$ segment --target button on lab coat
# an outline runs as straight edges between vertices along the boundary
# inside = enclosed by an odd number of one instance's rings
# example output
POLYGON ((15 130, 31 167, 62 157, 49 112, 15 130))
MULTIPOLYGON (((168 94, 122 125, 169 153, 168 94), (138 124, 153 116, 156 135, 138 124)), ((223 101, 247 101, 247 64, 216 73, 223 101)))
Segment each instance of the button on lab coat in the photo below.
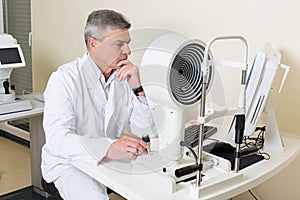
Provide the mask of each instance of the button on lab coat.
POLYGON ((106 97, 105 92, 99 80, 103 75, 87 53, 83 57, 62 66, 55 72, 51 75, 44 93, 45 104, 43 124, 46 136, 46 142, 42 150, 42 162, 41 166, 44 179, 49 182, 54 181, 62 173, 70 167, 70 161, 74 160, 86 162, 97 165, 105 155, 113 140, 120 137, 125 125, 130 122, 131 131, 136 135, 141 136, 147 134, 153 135, 155 131, 148 106, 140 102, 134 94, 126 81, 112 80, 108 97, 106 97))

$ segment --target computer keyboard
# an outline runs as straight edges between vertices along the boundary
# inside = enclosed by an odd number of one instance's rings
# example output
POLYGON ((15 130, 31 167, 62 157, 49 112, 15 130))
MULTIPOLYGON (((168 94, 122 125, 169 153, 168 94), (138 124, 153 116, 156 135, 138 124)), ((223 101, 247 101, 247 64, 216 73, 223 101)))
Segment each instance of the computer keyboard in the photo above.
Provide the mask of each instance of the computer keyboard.
POLYGON ((23 111, 30 110, 34 108, 29 100, 17 100, 12 102, 6 103, 1 102, 0 105, 0 115, 11 113, 13 113, 23 111))
MULTIPOLYGON (((184 136, 186 142, 187 142, 193 147, 197 146, 198 144, 199 129, 199 125, 191 125, 185 128, 185 130, 184 136)), ((208 138, 217 132, 217 128, 213 126, 204 126, 204 135, 203 139, 207 139, 208 138)))

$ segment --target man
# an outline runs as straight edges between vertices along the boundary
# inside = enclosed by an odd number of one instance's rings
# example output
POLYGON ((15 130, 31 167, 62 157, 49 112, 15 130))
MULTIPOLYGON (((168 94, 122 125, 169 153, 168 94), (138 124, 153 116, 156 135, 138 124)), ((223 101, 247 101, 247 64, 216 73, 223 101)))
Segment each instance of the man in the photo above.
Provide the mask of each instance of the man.
POLYGON ((128 59, 131 52, 129 45, 131 39, 128 30, 131 25, 121 14, 111 10, 99 10, 91 13, 88 18, 84 33, 87 51, 82 57, 60 67, 50 76, 44 95, 45 102, 44 117, 44 128, 46 136, 46 143, 43 148, 41 165, 43 177, 47 182, 54 182, 62 198, 69 200, 84 199, 108 199, 105 187, 87 175, 72 166, 71 161, 81 161, 97 165, 103 158, 118 159, 135 159, 138 155, 147 153, 147 144, 139 138, 144 134, 154 135, 154 129, 144 92, 141 83, 137 66, 133 65, 128 59), (129 120, 131 132, 140 137, 126 135, 121 137, 122 130, 129 120))

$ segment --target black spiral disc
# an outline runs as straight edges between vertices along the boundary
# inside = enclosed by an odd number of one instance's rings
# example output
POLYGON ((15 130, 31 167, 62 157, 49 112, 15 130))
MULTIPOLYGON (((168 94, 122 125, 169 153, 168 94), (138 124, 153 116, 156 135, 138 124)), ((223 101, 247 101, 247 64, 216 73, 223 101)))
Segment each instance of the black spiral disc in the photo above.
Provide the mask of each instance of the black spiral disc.
MULTIPOLYGON (((201 98, 202 83, 203 79, 201 71, 201 63, 203 62, 205 47, 198 43, 192 43, 183 47, 177 54, 174 58, 173 62, 171 66, 170 75, 170 79, 169 83, 170 85, 171 91, 175 99, 180 103, 186 105, 191 105, 199 101, 201 98)), ((210 65, 208 72, 207 89, 208 89, 211 80, 212 74, 212 68, 210 65)), ((210 57, 207 58, 210 59, 210 57)))

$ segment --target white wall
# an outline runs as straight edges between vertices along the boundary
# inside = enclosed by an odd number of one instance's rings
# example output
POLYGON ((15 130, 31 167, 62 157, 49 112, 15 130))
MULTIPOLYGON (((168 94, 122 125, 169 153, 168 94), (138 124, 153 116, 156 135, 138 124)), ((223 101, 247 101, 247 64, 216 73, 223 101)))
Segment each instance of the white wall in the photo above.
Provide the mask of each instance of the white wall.
MULTIPOLYGON (((300 58, 298 54, 300 50, 300 27, 298 21, 300 19, 299 4, 297 0, 276 1, 272 0, 254 0, 250 1, 232 0, 221 1, 217 0, 190 0, 186 1, 178 0, 130 0, 126 1, 112 0, 108 1, 100 0, 32 0, 32 22, 33 44, 33 85, 35 92, 43 90, 50 74, 60 65, 81 55, 85 50, 83 39, 83 29, 88 14, 93 10, 101 8, 110 8, 120 11, 130 19, 133 25, 133 29, 149 27, 158 27, 177 31, 194 38, 198 38, 206 42, 213 37, 224 34, 241 34, 248 40, 250 51, 249 56, 251 63, 256 52, 262 48, 266 42, 270 42, 274 48, 282 52, 282 62, 292 67, 282 94, 277 93, 282 72, 278 73, 272 93, 273 100, 276 110, 279 124, 284 132, 290 132, 299 137, 300 135, 298 120, 300 113, 299 105, 300 99, 300 58)), ((259 187, 260 195, 266 199, 277 199, 278 194, 295 197, 300 197, 300 191, 295 188, 291 189, 286 186, 291 183, 297 186, 299 173, 295 166, 284 171, 279 182, 274 178, 259 187), (279 190, 272 189, 275 184, 279 190)), ((239 54, 238 48, 228 48, 224 50, 216 50, 216 56, 229 56, 239 54)), ((230 84, 233 76, 230 71, 222 71, 223 81, 230 84)), ((300 162, 298 158, 292 165, 300 167, 300 162)), ((231 91, 237 91, 236 85, 229 86, 231 91)), ((229 95, 227 101, 233 101, 229 95)))

